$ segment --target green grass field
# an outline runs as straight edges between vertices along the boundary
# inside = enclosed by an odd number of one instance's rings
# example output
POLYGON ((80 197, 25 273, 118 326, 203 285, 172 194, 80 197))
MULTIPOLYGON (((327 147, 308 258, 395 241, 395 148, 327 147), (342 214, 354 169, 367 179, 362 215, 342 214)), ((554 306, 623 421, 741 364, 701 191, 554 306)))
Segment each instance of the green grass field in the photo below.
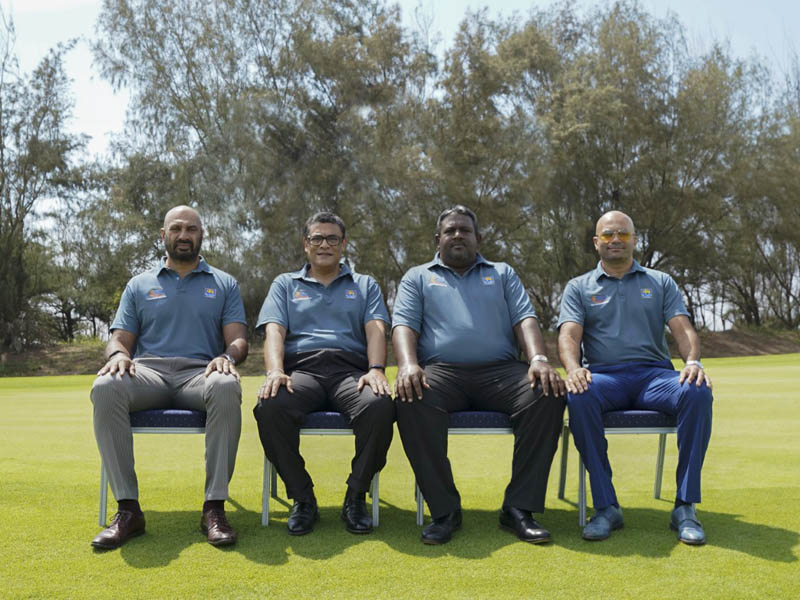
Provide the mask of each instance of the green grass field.
POLYGON ((465 510, 465 525, 450 544, 440 547, 423 546, 414 518, 413 477, 396 435, 381 480, 381 524, 373 535, 358 537, 346 533, 337 519, 352 451, 352 437, 303 437, 302 446, 321 506, 322 519, 312 535, 297 538, 286 535, 287 504, 273 501, 271 526, 260 527, 262 455, 251 411, 259 378, 244 379, 243 430, 228 512, 240 537, 237 546, 222 550, 208 546, 198 528, 204 477, 202 436, 136 436, 137 467, 148 532, 116 551, 96 552, 88 544, 97 531, 99 460, 92 432, 89 376, 0 379, 0 549, 3 598, 243 598, 800 598, 800 394, 800 354, 705 361, 715 384, 714 428, 704 471, 704 500, 697 511, 710 540, 704 548, 680 545, 668 528, 676 460, 675 437, 669 436, 663 499, 651 498, 657 436, 611 436, 610 455, 627 526, 604 543, 583 542, 577 523, 577 453, 571 448, 566 501, 557 500, 557 468, 552 471, 543 523, 554 533, 553 545, 529 546, 497 528, 497 512, 510 471, 511 436, 454 436, 450 442, 450 455, 465 510))

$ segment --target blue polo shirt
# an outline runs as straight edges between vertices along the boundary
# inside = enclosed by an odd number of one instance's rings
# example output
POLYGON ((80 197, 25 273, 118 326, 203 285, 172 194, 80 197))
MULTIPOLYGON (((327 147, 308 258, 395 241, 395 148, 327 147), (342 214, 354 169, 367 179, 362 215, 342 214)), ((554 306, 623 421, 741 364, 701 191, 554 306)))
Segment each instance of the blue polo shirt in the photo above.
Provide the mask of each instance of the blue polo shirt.
POLYGON ((676 315, 688 315, 678 286, 670 276, 662 272, 642 267, 635 259, 631 270, 620 279, 609 276, 604 270, 600 261, 595 269, 569 281, 563 293, 558 327, 567 322, 575 322, 583 326, 582 348, 584 365, 664 361, 670 358, 665 336, 665 324, 676 315))
POLYGON ((437 252, 433 261, 411 268, 404 276, 399 285, 393 312, 393 326, 408 326, 419 334, 417 353, 419 362, 424 365, 432 362, 463 363, 489 362, 518 359, 520 352, 512 327, 527 317, 537 316, 520 279, 510 265, 500 262, 489 262, 478 253, 475 263, 462 276, 442 263, 437 252))
POLYGON ((373 320, 381 320, 389 324, 390 320, 380 288, 373 277, 353 272, 346 263, 340 263, 340 274, 326 287, 308 274, 309 264, 296 272, 280 274, 273 282, 260 310, 256 329, 262 329, 269 323, 277 323, 286 328, 287 332, 284 344, 285 354, 326 349, 339 349, 366 355, 366 341, 365 324, 373 320))
POLYGON ((163 257, 158 266, 132 278, 124 290, 111 330, 122 329, 137 335, 137 343, 134 356, 183 357, 209 360, 225 351, 225 345, 222 329, 227 324, 236 322, 247 324, 238 283, 231 275, 210 266, 201 258, 197 267, 182 279, 176 272, 167 267, 163 257))

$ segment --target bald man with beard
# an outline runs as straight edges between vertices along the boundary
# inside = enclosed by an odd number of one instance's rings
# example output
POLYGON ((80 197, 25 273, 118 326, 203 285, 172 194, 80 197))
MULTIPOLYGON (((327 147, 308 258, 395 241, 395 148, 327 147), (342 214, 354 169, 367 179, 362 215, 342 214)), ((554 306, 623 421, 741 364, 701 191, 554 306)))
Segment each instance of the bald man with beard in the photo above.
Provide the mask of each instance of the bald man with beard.
POLYGON ((238 284, 232 276, 208 265, 200 254, 204 230, 199 214, 189 206, 177 206, 167 212, 160 234, 166 254, 156 267, 132 278, 123 292, 105 352, 106 363, 100 370, 91 390, 95 435, 100 453, 118 508, 109 526, 92 539, 91 545, 99 549, 113 549, 145 531, 145 521, 138 499, 138 486, 134 463, 130 413, 143 410, 173 408, 206 411, 206 470, 205 497, 201 518, 201 528, 211 545, 222 546, 235 544, 236 534, 227 521, 224 506, 235 462, 241 427, 241 388, 236 365, 244 361, 248 352, 245 314, 238 284))
POLYGON ((700 342, 688 316, 680 291, 672 278, 663 272, 643 267, 633 258, 636 241, 633 220, 620 211, 610 211, 597 221, 594 244, 600 260, 595 269, 570 281, 564 291, 558 325, 560 358, 567 372, 566 386, 570 428, 576 445, 589 472, 595 514, 581 533, 586 540, 602 540, 623 526, 622 512, 613 487, 602 416, 605 412, 627 409, 655 410, 677 416, 678 465, 676 476, 677 490, 670 525, 682 543, 696 545, 705 544, 705 533, 696 515, 694 504, 700 502, 701 471, 711 432, 712 405, 711 382, 700 361, 700 342), (678 372, 673 368, 665 337, 665 326, 670 328, 685 366, 678 372))

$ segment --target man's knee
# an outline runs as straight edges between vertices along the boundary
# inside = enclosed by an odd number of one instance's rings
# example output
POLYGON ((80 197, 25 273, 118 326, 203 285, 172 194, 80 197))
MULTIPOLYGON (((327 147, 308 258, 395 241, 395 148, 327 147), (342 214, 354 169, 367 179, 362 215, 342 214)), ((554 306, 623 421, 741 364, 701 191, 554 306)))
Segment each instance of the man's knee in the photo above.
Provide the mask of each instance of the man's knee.
POLYGON ((366 402, 361 414, 368 417, 370 421, 376 424, 386 423, 390 423, 394 422, 396 414, 395 403, 389 396, 379 396, 373 394, 371 398, 366 402))
POLYGON ((296 403, 292 401, 292 395, 288 393, 285 388, 281 387, 275 397, 259 398, 256 405, 253 410, 256 421, 260 423, 272 422, 291 414, 293 410, 296 412, 296 403))
POLYGON ((713 402, 713 398, 711 390, 704 383, 698 387, 694 382, 690 383, 685 382, 682 386, 681 394, 684 406, 696 412, 708 413, 710 414, 713 402))
POLYGON ((217 403, 230 404, 238 406, 241 402, 241 386, 239 381, 234 376, 216 373, 212 373, 206 378, 204 394, 208 403, 217 403))
POLYGON ((110 406, 122 401, 124 387, 130 383, 130 377, 127 375, 123 376, 106 374, 95 379, 90 392, 90 397, 93 404, 98 408, 110 406))
POLYGON ((568 407, 570 415, 581 415, 596 409, 599 405, 598 401, 590 389, 582 393, 575 393, 567 392, 566 403, 568 407))

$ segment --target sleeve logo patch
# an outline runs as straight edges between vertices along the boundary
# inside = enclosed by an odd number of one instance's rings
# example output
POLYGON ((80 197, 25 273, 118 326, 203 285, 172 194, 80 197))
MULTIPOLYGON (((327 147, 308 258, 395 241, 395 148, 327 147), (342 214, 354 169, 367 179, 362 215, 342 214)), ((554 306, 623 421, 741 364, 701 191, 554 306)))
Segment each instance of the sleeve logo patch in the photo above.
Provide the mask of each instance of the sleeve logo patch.
POLYGON ((147 292, 146 297, 147 301, 153 300, 162 299, 167 297, 163 289, 164 288, 152 288, 147 292))
POLYGON ((357 295, 356 290, 352 289, 347 289, 345 292, 345 298, 351 300, 357 299, 357 295))
POLYGON ((590 301, 592 305, 597 306, 605 305, 609 302, 610 298, 608 295, 599 294, 595 294, 590 296, 590 301))
POLYGON ((293 300, 296 301, 306 300, 310 300, 310 297, 306 291, 298 287, 293 294, 293 300))
POLYGON ((648 288, 641 288, 641 297, 644 298, 652 298, 653 294, 652 293, 652 289, 648 288))
POLYGON ((493 276, 483 276, 481 280, 484 285, 490 286, 495 284, 495 282, 493 276))
POLYGON ((213 288, 205 288, 204 291, 204 296, 208 298, 215 298, 217 294, 217 290, 213 288))
POLYGON ((432 286, 447 287, 447 285, 443 278, 437 275, 432 274, 428 280, 428 287, 432 286))

